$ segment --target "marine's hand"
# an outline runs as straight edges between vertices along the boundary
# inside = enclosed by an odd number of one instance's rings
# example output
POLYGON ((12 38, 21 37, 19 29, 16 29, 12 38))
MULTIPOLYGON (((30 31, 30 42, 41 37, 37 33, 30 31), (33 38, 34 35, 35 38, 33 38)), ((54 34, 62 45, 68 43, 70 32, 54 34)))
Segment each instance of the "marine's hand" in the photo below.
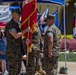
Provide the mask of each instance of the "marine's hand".
MULTIPOLYGON (((30 43, 30 39, 26 39, 26 42, 27 48, 30 43)), ((32 49, 29 49, 29 53, 32 52, 32 49)))
POLYGON ((26 44, 27 46, 30 42, 30 39, 26 39, 26 44))
POLYGON ((32 32, 32 28, 31 30, 30 26, 26 28, 26 32, 32 32))
POLYGON ((29 52, 30 54, 32 51, 32 49, 30 49, 29 52))
POLYGON ((22 60, 27 60, 27 56, 25 54, 23 57, 22 55, 22 60))

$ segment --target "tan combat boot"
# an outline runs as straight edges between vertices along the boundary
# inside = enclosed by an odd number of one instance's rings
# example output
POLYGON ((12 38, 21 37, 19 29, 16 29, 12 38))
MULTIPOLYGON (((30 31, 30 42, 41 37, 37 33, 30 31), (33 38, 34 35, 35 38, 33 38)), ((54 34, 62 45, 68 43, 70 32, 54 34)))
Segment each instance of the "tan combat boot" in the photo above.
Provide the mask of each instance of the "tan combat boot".
POLYGON ((37 71, 36 71, 35 75, 42 75, 37 71))
POLYGON ((41 65, 40 68, 38 72, 42 75, 46 75, 46 72, 43 70, 42 69, 41 65))

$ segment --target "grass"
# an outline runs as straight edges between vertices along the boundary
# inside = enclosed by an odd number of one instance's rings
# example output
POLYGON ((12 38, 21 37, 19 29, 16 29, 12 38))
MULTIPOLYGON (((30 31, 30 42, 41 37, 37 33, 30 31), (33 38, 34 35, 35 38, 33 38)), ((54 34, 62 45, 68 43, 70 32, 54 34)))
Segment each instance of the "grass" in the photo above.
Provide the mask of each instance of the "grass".
MULTIPOLYGON (((70 52, 68 53, 66 53, 66 58, 67 62, 76 62, 76 53, 70 52)), ((60 61, 65 61, 65 53, 63 52, 64 53, 60 53, 59 60, 60 61)))
MULTIPOLYGON (((76 52, 70 52, 66 53, 66 60, 69 62, 76 62, 76 52)), ((65 61, 65 52, 61 52, 59 57, 59 61, 65 61)), ((67 40, 68 39, 72 39, 74 37, 71 35, 66 35, 67 40)), ((61 38, 64 38, 64 35, 61 35, 61 38)))

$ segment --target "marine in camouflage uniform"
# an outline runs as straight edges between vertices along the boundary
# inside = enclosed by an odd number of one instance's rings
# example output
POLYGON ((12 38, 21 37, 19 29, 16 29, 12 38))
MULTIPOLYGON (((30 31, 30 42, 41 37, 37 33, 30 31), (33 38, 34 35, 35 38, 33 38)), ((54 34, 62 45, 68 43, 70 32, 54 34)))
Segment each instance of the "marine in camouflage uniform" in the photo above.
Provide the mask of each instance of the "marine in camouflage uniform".
POLYGON ((21 38, 16 39, 10 34, 11 30, 16 29, 17 32, 20 32, 19 26, 18 23, 17 23, 12 19, 11 21, 7 23, 5 30, 6 34, 6 38, 7 44, 6 55, 8 59, 9 69, 9 75, 18 75, 20 72, 21 67, 21 63, 22 59, 21 61, 22 58, 20 45, 21 43, 21 38), (9 33, 9 31, 10 31, 10 32, 9 33))
POLYGON ((26 29, 21 32, 20 28, 19 27, 19 23, 17 21, 19 20, 20 16, 21 13, 19 9, 16 9, 12 10, 12 18, 7 24, 5 30, 6 40, 7 44, 6 55, 8 60, 9 68, 9 75, 19 75, 21 69, 22 55, 21 50, 22 42, 21 37, 24 33, 28 31, 30 29, 26 29))
MULTIPOLYGON (((54 22, 54 16, 50 15, 47 15, 47 18, 45 20, 47 25, 48 23, 49 26, 46 32, 44 38, 44 53, 43 51, 44 55, 44 62, 43 62, 45 70, 47 74, 48 75, 57 75, 58 62, 59 50, 60 52, 59 47, 61 35, 60 30, 56 27, 54 23, 51 23, 50 26, 49 23, 47 22, 52 20, 54 22), (48 44, 49 44, 51 43, 51 51, 50 52, 52 53, 50 58, 49 56, 49 49, 48 44), (53 39, 54 40, 52 41, 49 43, 48 43, 49 41, 48 42, 49 37, 51 37, 52 35, 53 39)), ((52 39, 49 39, 51 40, 52 40, 52 39)))
POLYGON ((33 34, 32 37, 32 41, 33 45, 32 48, 32 52, 29 53, 28 60, 28 66, 26 68, 26 75, 34 75, 37 70, 38 70, 40 66, 39 67, 40 58, 39 60, 40 56, 40 31, 39 26, 36 26, 36 30, 33 34))

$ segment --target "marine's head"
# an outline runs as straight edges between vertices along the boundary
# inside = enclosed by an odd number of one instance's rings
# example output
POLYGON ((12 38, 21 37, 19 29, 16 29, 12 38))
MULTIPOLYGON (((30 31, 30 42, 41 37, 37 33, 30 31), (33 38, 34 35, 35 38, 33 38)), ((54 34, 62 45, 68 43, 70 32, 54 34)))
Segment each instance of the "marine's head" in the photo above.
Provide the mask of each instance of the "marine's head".
POLYGON ((54 23, 55 17, 56 16, 54 16, 50 14, 48 15, 47 16, 44 20, 45 23, 46 21, 46 25, 50 26, 51 25, 54 23))

